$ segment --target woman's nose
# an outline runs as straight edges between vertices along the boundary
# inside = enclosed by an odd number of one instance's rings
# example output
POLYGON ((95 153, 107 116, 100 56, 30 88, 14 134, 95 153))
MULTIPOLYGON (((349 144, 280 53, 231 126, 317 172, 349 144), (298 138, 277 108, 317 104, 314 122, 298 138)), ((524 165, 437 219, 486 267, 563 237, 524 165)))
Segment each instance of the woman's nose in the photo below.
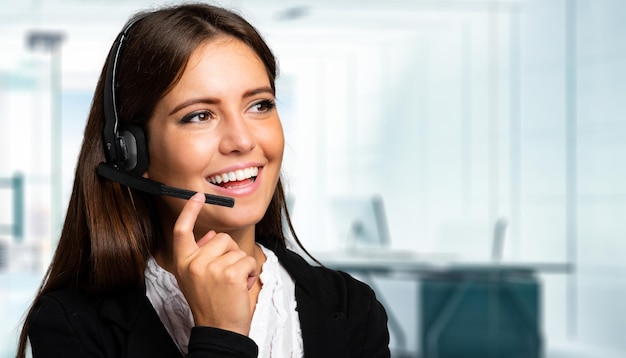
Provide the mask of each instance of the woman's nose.
POLYGON ((220 151, 225 154, 234 153, 243 153, 251 151, 256 145, 255 137, 254 136, 251 125, 246 118, 240 115, 232 115, 223 122, 223 127, 222 138, 220 142, 220 151))

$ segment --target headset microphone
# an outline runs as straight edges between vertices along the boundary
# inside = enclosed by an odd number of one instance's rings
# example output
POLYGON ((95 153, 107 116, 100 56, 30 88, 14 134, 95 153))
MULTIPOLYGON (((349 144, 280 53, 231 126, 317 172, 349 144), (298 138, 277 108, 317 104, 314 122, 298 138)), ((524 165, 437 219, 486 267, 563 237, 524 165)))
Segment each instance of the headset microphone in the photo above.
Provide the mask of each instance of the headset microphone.
MULTIPOLYGON (((148 167, 148 152, 143 128, 134 124, 123 125, 119 123, 116 101, 116 73, 122 46, 132 26, 143 18, 139 17, 130 22, 118 36, 115 41, 107 61, 107 68, 104 86, 104 118, 105 122, 102 136, 107 162, 100 163, 97 170, 98 175, 105 178, 144 192, 158 195, 162 195, 185 199, 189 199, 196 192, 186 189, 171 187, 153 180, 142 177, 148 167)), ((205 194, 205 203, 229 207, 234 207, 234 198, 205 194)))
MULTIPOLYGON (((167 186, 159 182, 138 176, 135 176, 117 169, 111 165, 106 163, 100 163, 98 167, 98 174, 103 177, 141 191, 152 194, 170 196, 183 199, 190 199, 196 192, 189 190, 167 186)), ((234 207, 234 199, 229 197, 219 196, 205 193, 205 203, 229 207, 234 207)))

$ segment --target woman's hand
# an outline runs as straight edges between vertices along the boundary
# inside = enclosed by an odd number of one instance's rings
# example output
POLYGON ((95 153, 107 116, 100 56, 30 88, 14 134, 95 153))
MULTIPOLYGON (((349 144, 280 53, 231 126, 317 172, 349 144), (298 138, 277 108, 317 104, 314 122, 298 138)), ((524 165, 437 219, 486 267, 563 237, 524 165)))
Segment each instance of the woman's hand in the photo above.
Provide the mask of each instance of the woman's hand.
POLYGON ((199 213, 204 204, 204 195, 197 192, 185 205, 175 224, 173 231, 173 255, 177 281, 191 309, 196 326, 209 326, 236 332, 243 335, 249 335, 252 314, 248 291, 253 285, 258 277, 256 260, 246 254, 228 234, 211 231, 196 242, 193 229, 199 213))

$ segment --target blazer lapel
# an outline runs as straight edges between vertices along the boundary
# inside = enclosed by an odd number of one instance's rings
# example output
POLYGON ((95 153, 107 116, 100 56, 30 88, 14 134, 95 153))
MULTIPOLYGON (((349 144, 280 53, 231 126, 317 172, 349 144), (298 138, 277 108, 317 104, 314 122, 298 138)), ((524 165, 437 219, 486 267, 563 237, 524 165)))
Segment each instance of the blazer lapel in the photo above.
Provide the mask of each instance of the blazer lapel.
POLYGON ((293 278, 296 286, 296 298, 304 346, 304 353, 307 358, 314 357, 349 357, 349 350, 346 344, 348 332, 348 323, 344 313, 345 309, 341 307, 341 300, 339 295, 343 292, 340 287, 336 287, 336 283, 328 280, 299 256, 292 252, 278 248, 275 251, 280 261, 293 278))
POLYGON ((182 356, 176 345, 161 322, 156 312, 145 295, 145 290, 143 286, 131 292, 105 298, 100 309, 100 316, 103 321, 109 323, 113 337, 121 351, 119 357, 155 357, 164 356, 171 357, 182 356))
POLYGON ((296 286, 296 291, 297 307, 299 314, 304 346, 305 357, 349 357, 349 351, 346 345, 348 330, 346 318, 344 314, 335 310, 329 310, 315 297, 305 290, 300 286, 296 286))

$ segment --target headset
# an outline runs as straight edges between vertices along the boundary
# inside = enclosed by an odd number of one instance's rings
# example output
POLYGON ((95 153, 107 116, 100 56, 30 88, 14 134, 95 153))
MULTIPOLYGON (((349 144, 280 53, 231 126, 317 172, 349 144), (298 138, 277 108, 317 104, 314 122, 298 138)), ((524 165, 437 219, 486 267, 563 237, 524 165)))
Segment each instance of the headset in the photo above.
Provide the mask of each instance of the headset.
MULTIPOLYGON (((105 178, 135 189, 152 194, 170 196, 178 198, 187 199, 194 195, 194 191, 169 186, 142 176, 147 170, 149 161, 148 156, 147 144, 143 128, 135 124, 120 124, 117 107, 116 88, 116 80, 117 70, 123 45, 132 27, 147 15, 143 15, 131 20, 117 36, 107 59, 107 69, 105 74, 103 99, 104 111, 104 124, 102 136, 106 158, 106 162, 99 163, 97 171, 98 175, 105 178)), ((229 207, 234 207, 234 198, 219 196, 205 193, 205 203, 210 204, 229 207)))

